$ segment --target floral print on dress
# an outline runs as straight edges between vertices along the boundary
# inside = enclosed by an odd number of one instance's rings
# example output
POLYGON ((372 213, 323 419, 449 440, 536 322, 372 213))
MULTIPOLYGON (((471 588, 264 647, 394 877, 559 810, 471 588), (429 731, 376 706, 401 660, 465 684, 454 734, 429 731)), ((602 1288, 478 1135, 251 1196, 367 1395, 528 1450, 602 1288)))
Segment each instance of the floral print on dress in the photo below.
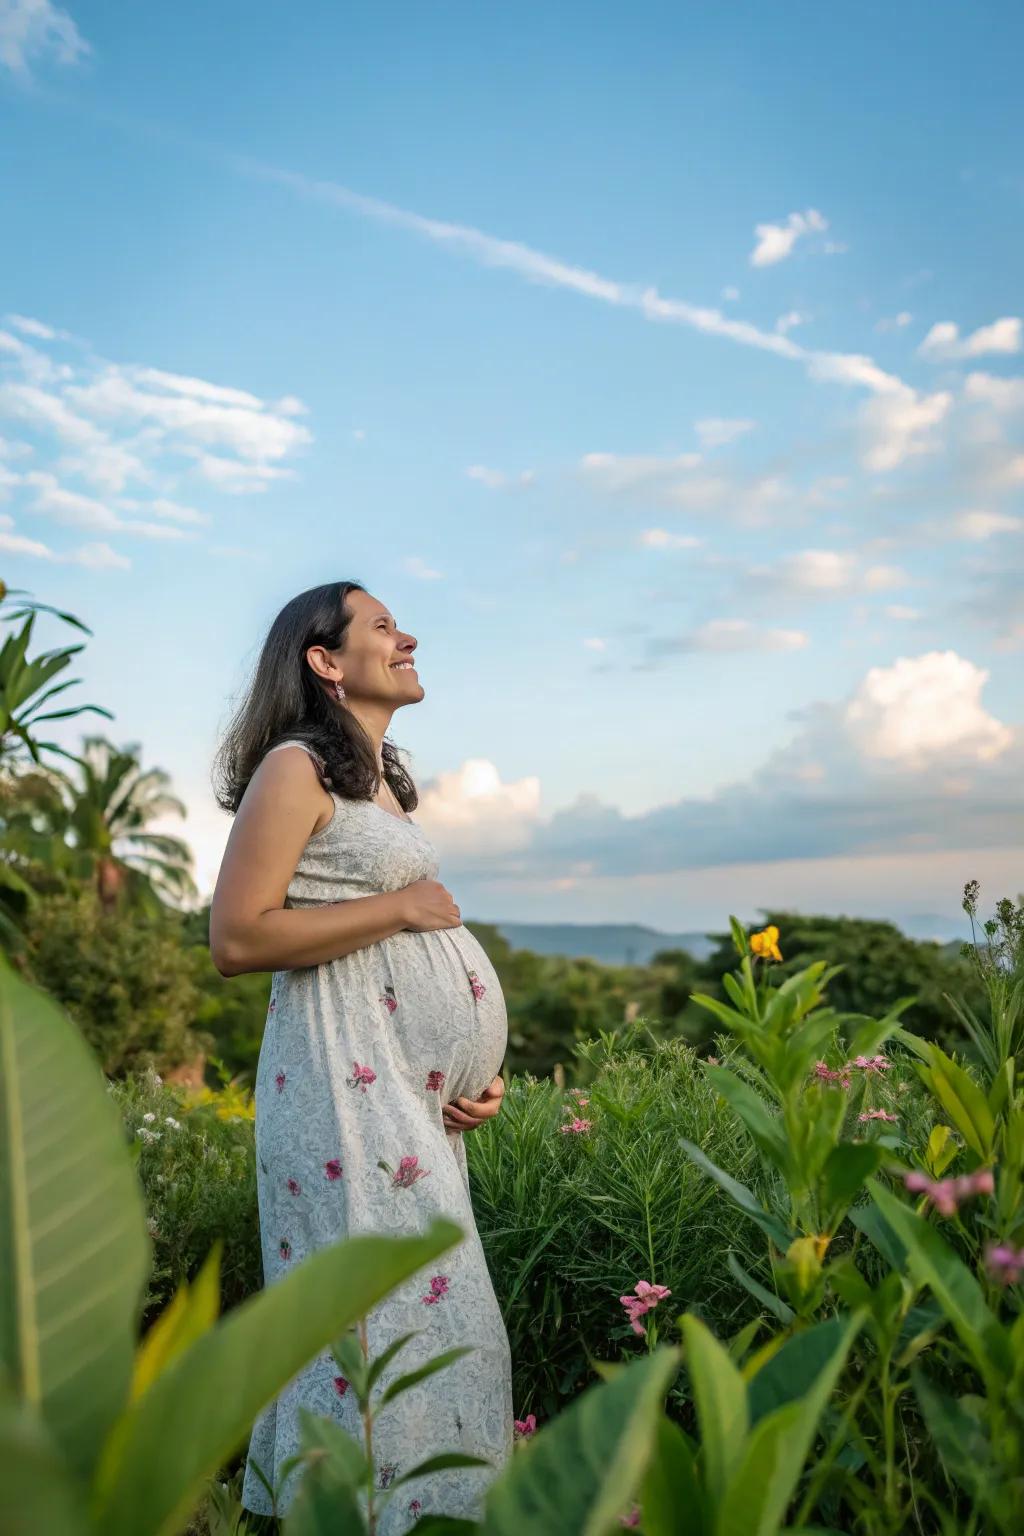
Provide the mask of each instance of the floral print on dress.
POLYGON ((398 1469, 397 1463, 389 1462, 383 1464, 379 1470, 378 1485, 381 1489, 385 1489, 390 1486, 398 1469))
POLYGON ((375 1082, 377 1074, 367 1065, 360 1065, 357 1061, 353 1061, 353 1076, 347 1079, 348 1087, 358 1087, 363 1094, 367 1091, 367 1087, 375 1082))
POLYGON ((284 1070, 279 1070, 274 1079, 277 1090, 279 1093, 283 1091, 286 1081, 286 1074, 284 1070))
POLYGON ((378 1001, 383 1002, 388 1009, 389 1013, 393 1013, 397 1009, 398 1003, 393 986, 389 985, 385 985, 384 992, 379 996, 378 1001))
POLYGON ((401 1158, 398 1170, 393 1175, 392 1182, 396 1187, 409 1188, 420 1178, 428 1175, 430 1170, 423 1169, 418 1166, 418 1155, 408 1155, 401 1158))
POLYGON ((430 1293, 422 1296, 421 1301, 425 1304, 432 1305, 438 1303, 442 1297, 448 1294, 449 1288, 449 1278, 444 1275, 435 1275, 430 1282, 430 1293))
POLYGON ((484 997, 486 992, 486 987, 479 979, 475 970, 470 969, 468 975, 470 982, 471 988, 475 997, 478 1001, 484 997))
POLYGON ((339 1398, 343 1398, 349 1389, 350 1383, 343 1375, 333 1375, 333 1384, 336 1392, 339 1398))
POLYGON ((338 1158, 333 1158, 325 1162, 324 1167, 326 1176, 329 1180, 334 1181, 340 1179, 343 1173, 343 1166, 338 1158))
POLYGON ((298 1195, 301 1191, 301 1187, 299 1181, 293 1177, 289 1177, 286 1182, 289 1190, 293 1195, 298 1195))
POLYGON ((291 1259, 292 1250, 290 1242, 285 1238, 281 1238, 279 1244, 279 1254, 282 1259, 287 1260, 291 1259))
POLYGON ((445 1072, 438 1070, 432 1070, 428 1072, 426 1080, 426 1090, 440 1092, 445 1082, 445 1072))

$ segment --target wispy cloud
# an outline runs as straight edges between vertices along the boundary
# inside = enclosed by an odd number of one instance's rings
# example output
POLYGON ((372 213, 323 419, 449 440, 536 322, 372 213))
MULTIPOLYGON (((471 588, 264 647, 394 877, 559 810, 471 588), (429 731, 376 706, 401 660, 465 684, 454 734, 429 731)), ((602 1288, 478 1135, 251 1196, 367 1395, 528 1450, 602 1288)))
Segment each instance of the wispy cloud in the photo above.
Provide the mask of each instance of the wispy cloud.
POLYGON ((953 322, 941 322, 933 325, 917 350, 924 357, 945 360, 967 359, 990 354, 1013 355, 1021 352, 1023 327, 1020 317, 1003 317, 988 325, 977 329, 968 336, 961 338, 957 324, 953 322))
POLYGON ((535 471, 527 470, 511 475, 505 471, 478 464, 466 468, 465 473, 466 477, 483 485, 492 490, 508 489, 514 487, 524 487, 530 485, 535 480, 535 471))
POLYGON ((828 227, 828 221, 816 209, 810 209, 804 214, 792 212, 784 223, 763 223, 755 226, 756 244, 749 259, 751 266, 762 267, 778 263, 790 256, 798 239, 812 232, 824 232, 828 227))
POLYGON ((28 77, 30 62, 52 60, 61 65, 74 65, 92 52, 69 13, 49 0, 0 0, 0 64, 19 76, 28 77))

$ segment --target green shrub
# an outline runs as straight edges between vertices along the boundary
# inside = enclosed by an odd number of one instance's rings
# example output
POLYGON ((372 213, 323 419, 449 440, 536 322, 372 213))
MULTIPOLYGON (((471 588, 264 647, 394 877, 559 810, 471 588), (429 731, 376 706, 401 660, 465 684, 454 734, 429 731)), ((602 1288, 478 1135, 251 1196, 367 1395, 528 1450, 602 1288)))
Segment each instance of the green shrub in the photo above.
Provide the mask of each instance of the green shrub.
POLYGON ((497 1120, 466 1138, 476 1219, 511 1339, 517 1411, 549 1416, 593 1377, 592 1360, 612 1360, 637 1346, 618 1299, 641 1279, 671 1287, 673 1315, 688 1308, 708 1320, 717 1332, 727 1331, 740 1310, 749 1315, 749 1299, 730 1277, 724 1260, 731 1245, 755 1246, 754 1231, 679 1152, 680 1134, 703 1146, 716 1163, 771 1197, 770 1183, 759 1172, 759 1160, 732 1116, 720 1109, 691 1048, 681 1041, 653 1042, 637 1049, 644 1032, 634 1031, 633 1044, 606 1054, 592 1047, 586 1058, 592 1079, 583 1091, 589 1102, 577 1112, 592 1128, 579 1134, 561 1132, 571 1096, 547 1080, 512 1079, 497 1120))

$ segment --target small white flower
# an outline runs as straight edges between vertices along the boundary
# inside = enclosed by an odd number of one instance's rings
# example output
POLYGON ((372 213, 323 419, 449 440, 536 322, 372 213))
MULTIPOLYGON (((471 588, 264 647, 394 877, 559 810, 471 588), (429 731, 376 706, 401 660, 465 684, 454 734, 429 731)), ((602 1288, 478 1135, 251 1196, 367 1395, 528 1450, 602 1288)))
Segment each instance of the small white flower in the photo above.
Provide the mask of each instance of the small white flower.
POLYGON ((156 1181, 161 1183, 165 1182, 165 1176, 161 1174, 156 1174, 156 1181))
POLYGON ((165 1116, 165 1123, 172 1127, 174 1129, 180 1129, 181 1127, 180 1122, 172 1116, 165 1116))
POLYGON ((148 1112, 143 1115, 143 1120, 148 1123, 154 1121, 156 1117, 154 1112, 148 1112))

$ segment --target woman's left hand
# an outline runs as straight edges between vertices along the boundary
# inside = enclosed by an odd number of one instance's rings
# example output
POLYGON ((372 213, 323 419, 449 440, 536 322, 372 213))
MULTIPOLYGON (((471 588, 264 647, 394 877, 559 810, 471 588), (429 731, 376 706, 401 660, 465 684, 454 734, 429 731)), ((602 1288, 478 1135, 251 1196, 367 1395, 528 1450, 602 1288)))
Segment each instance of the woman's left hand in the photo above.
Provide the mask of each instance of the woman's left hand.
POLYGON ((452 1131, 462 1131, 476 1129, 481 1124, 496 1115, 500 1108, 505 1089, 504 1081, 500 1076, 496 1076, 477 1100, 461 1097, 444 1105, 442 1112, 446 1129, 452 1131))

